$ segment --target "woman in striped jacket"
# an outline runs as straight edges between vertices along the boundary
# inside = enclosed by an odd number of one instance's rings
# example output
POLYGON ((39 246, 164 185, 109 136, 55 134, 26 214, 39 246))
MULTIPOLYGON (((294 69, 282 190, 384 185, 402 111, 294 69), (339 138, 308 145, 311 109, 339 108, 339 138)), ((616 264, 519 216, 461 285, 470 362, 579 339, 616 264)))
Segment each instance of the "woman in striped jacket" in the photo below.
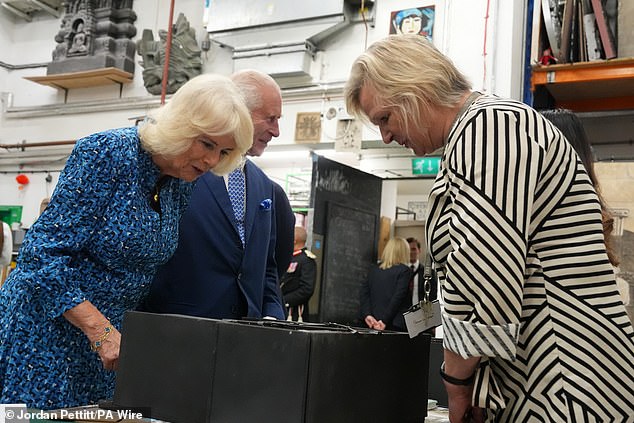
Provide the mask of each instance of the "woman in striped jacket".
POLYGON ((348 112, 364 117, 379 127, 384 143, 396 142, 423 156, 443 147, 441 167, 429 197, 429 213, 426 223, 428 248, 436 264, 444 302, 443 318, 445 361, 441 370, 449 398, 450 421, 526 421, 581 422, 634 421, 634 332, 619 296, 603 238, 600 202, 584 167, 561 132, 535 110, 520 102, 477 93, 458 69, 423 36, 397 35, 377 42, 355 60, 345 91, 348 112))

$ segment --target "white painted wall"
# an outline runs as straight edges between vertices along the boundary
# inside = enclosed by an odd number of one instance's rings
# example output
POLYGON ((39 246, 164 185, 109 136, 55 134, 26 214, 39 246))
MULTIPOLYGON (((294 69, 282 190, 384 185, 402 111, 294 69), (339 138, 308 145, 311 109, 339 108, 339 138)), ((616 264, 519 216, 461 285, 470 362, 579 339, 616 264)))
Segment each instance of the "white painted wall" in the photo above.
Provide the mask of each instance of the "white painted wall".
MULTIPOLYGON (((375 26, 370 26, 367 33, 368 45, 388 34, 390 11, 436 4, 434 41, 470 79, 474 88, 507 97, 520 98, 521 86, 525 0, 376 0, 375 26), (487 2, 490 7, 488 20, 487 55, 483 55, 487 2)), ((72 140, 100 130, 131 125, 130 119, 144 114, 157 103, 157 96, 152 96, 145 91, 141 74, 142 67, 137 65, 133 82, 123 86, 120 99, 118 85, 70 90, 66 99, 64 92, 26 80, 25 76, 44 76, 46 68, 8 70, 0 67, 0 92, 11 94, 12 104, 3 104, 0 119, 0 144, 7 144, 72 140), (82 113, 83 105, 101 103, 109 106, 91 113, 82 113), (32 116, 39 111, 47 111, 45 116, 32 116)), ((55 45, 54 37, 59 29, 61 19, 38 13, 31 22, 23 21, 0 8, 0 61, 14 65, 49 62, 55 45)), ((326 94, 331 87, 340 87, 346 79, 353 59, 365 49, 366 32, 363 23, 356 23, 338 33, 322 45, 311 68, 312 81, 326 94)), ((52 187, 44 182, 45 173, 29 174, 32 182, 24 190, 18 190, 15 180, 17 165, 0 166, 0 204, 24 205, 23 224, 28 227, 36 217, 40 200, 52 187)), ((281 136, 273 142, 279 146, 293 144, 296 112, 324 111, 332 106, 342 110, 343 104, 340 94, 313 95, 294 96, 284 103, 283 117, 280 122, 281 136)), ((158 29, 167 27, 170 0, 135 0, 137 39, 147 27, 157 36, 158 29)), ((308 154, 291 160, 274 157, 277 153, 270 151, 257 162, 279 182, 284 181, 286 172, 304 172, 309 165, 308 154)), ((204 0, 180 0, 175 3, 175 17, 182 12, 196 31, 198 42, 202 40, 204 30, 202 22, 204 0)), ((212 48, 204 57, 204 71, 228 74, 234 70, 229 51, 212 44, 212 48)), ((347 154, 344 161, 366 170, 380 169, 381 165, 375 161, 359 162, 355 154, 347 154)), ((322 142, 332 142, 336 121, 323 121, 322 142)), ((375 128, 364 128, 363 140, 380 139, 375 128)), ((394 159, 403 161, 399 166, 410 167, 408 158, 394 159)), ((47 166, 20 169, 43 169, 47 166)), ((54 172, 54 184, 58 174, 54 172)))

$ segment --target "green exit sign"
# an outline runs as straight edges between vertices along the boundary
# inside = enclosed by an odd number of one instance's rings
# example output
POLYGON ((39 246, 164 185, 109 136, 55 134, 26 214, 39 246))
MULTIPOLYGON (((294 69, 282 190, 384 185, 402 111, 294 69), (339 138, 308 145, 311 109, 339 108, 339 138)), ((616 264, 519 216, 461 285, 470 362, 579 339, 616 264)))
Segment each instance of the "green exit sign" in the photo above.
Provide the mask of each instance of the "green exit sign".
POLYGON ((412 175, 437 175, 440 165, 441 157, 424 157, 420 158, 412 158, 412 175))

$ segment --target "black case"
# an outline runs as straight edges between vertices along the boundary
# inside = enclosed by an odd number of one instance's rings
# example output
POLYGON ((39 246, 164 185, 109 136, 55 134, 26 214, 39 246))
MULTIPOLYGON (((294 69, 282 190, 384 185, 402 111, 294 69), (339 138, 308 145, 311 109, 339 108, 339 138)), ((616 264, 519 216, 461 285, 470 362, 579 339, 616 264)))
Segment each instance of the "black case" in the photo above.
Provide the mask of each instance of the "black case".
POLYGON ((411 340, 405 333, 379 332, 336 325, 258 320, 217 320, 184 316, 128 312, 124 318, 121 349, 113 403, 115 407, 133 409, 146 408, 150 410, 150 417, 176 423, 217 423, 274 422, 278 423, 423 422, 427 409, 427 382, 430 336, 425 334, 411 340))
POLYGON ((440 369, 441 365, 444 360, 444 355, 443 338, 432 338, 430 343, 429 362, 428 398, 437 401, 437 405, 444 407, 448 407, 448 395, 442 379, 440 375, 440 369))

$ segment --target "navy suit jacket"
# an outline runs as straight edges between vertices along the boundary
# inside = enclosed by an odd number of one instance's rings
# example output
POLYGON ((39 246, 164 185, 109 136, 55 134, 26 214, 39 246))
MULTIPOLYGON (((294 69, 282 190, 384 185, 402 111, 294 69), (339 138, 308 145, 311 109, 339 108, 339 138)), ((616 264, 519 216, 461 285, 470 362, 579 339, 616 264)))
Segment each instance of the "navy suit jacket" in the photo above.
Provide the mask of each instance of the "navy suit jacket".
POLYGON ((367 315, 372 315, 378 320, 382 320, 388 330, 407 331, 404 318, 403 313, 409 309, 411 305, 411 295, 409 295, 409 282, 413 275, 411 269, 407 266, 403 264, 398 264, 386 269, 381 269, 377 266, 370 270, 367 279, 363 282, 360 292, 361 314, 361 319, 364 320, 367 315))
POLYGON ((276 233, 276 250, 275 254, 278 270, 278 276, 280 280, 285 274, 292 260, 294 249, 294 238, 295 216, 287 196, 281 186, 273 181, 275 197, 276 233))
POLYGON ((139 309, 150 312, 182 314, 220 319, 225 318, 238 319, 244 317, 258 318, 269 316, 281 319, 285 318, 278 281, 278 271, 275 258, 276 246, 276 227, 274 183, 254 164, 247 160, 244 168, 246 179, 245 249, 241 243, 224 178, 208 173, 198 180, 194 189, 189 206, 181 220, 178 247, 173 257, 159 269, 153 281, 149 295, 139 309))

